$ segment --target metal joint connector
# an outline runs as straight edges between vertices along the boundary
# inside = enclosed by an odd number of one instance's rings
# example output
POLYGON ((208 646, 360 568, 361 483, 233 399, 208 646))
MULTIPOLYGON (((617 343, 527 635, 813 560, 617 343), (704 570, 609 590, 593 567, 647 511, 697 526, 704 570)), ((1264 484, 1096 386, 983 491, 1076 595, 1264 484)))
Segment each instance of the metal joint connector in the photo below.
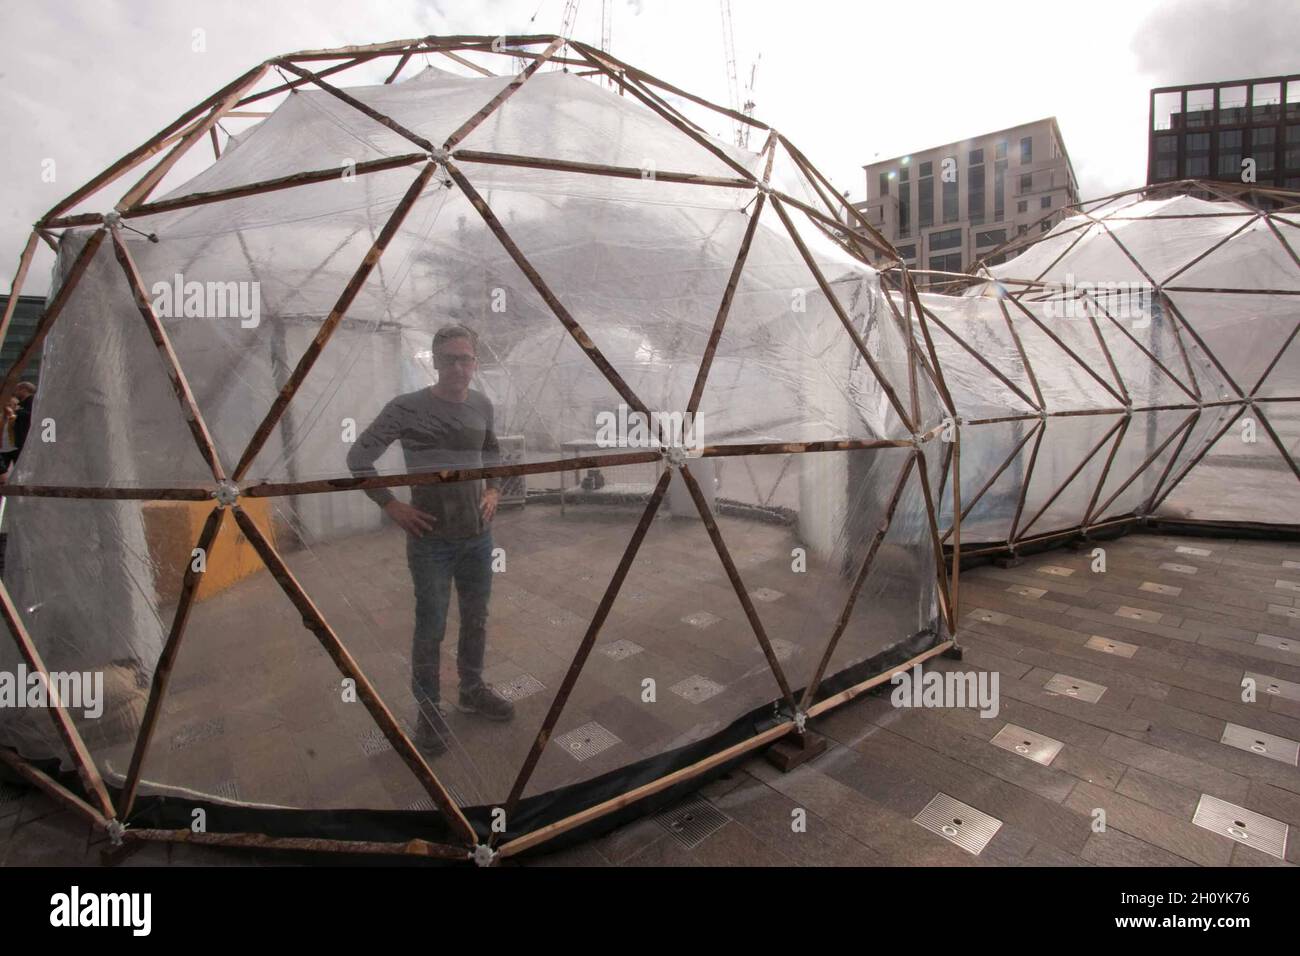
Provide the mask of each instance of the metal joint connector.
POLYGON ((469 858, 479 867, 487 867, 493 864, 498 854, 489 846, 485 844, 479 844, 468 854, 469 858))
POLYGON ((211 497, 215 499, 219 506, 223 508, 233 506, 238 501, 240 494, 238 486, 231 482, 225 481, 218 484, 211 494, 211 497))

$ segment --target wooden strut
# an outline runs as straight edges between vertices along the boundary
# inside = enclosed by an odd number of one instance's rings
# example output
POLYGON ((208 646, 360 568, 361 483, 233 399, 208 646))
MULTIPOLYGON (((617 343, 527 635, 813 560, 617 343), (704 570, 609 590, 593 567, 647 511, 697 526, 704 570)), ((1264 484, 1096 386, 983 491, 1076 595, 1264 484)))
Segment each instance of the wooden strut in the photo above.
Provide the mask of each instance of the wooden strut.
POLYGON ((1022 539, 1028 530, 1047 510, 1072 482, 1119 428, 1123 425, 1127 418, 1120 418, 1093 447, 1085 458, 1077 465, 1024 527, 1021 531, 1022 539))
POLYGON ((793 694, 763 625, 698 482, 684 463, 680 469, 680 474, 694 502, 700 517, 758 641, 780 690, 781 695, 792 710, 796 707, 793 694))
POLYGON ((1031 398, 998 369, 976 349, 967 343, 962 337, 958 335, 932 312, 925 310, 929 319, 980 364, 1027 405, 1040 414, 1043 410, 1043 405, 1031 398))
POLYGON ((942 611, 950 634, 956 631, 956 617, 955 608, 949 588, 948 575, 944 560, 943 548, 939 535, 937 514, 927 471, 927 465, 923 452, 918 448, 916 452, 918 478, 922 490, 930 539, 933 547, 936 564, 937 587, 942 611))
POLYGON ((831 287, 784 209, 781 199, 772 196, 772 204, 805 263, 828 302, 865 361, 904 427, 910 432, 916 432, 916 425, 912 422, 896 392, 881 370, 849 318, 831 287))
POLYGON ((269 67, 264 64, 258 68, 241 84, 218 102, 203 120, 197 124, 119 200, 115 207, 118 212, 122 212, 142 203, 182 156, 227 113, 246 90, 257 83, 269 67))
POLYGON ((557 52, 564 43, 563 37, 555 37, 542 53, 542 54, 511 79, 509 83, 486 104, 452 133, 448 137, 443 145, 443 149, 450 151, 462 141, 503 103, 517 92, 520 87, 548 60, 557 52))
POLYGON ((236 505, 233 509, 235 519, 240 529, 259 555, 270 573, 302 616, 304 626, 314 634, 342 674, 354 681, 358 696, 398 755, 409 768, 439 809, 465 838, 471 847, 479 842, 475 831, 399 724, 358 664, 340 640, 310 597, 250 516, 236 505))
MULTIPOLYGON (((54 296, 37 322, 31 337, 7 372, 0 386, 0 395, 7 396, 11 394, 27 364, 40 348, 53 323, 66 305, 71 295, 89 266, 105 237, 107 231, 101 227, 88 237, 54 296)), ((11 299, 11 307, 16 301, 16 296, 11 299)))
POLYGON ((1184 432, 1182 437, 1162 472, 1153 489, 1142 508, 1142 515, 1149 515, 1153 512, 1152 505, 1185 448, 1202 417, 1203 410, 1197 409, 1191 414, 1192 422, 1184 432))
POLYGON ((121 237, 120 228, 114 227, 111 232, 116 257, 128 281, 138 311, 145 322, 155 346, 165 365, 169 380, 199 451, 217 483, 224 481, 226 476, 213 440, 167 333, 155 312, 136 264, 121 237))
MULTIPOLYGON (((10 293, 0 320, 0 344, 6 340, 13 315, 15 313, 24 283, 37 247, 37 241, 41 231, 33 230, 19 257, 19 261, 10 286, 10 293)), ((7 396, 7 392, 0 393, 7 396)))
POLYGON ((1116 455, 1126 436, 1132 420, 1132 415, 1125 415, 1121 422, 1105 461, 1095 488, 1089 499, 1080 524, 1083 529, 1087 528, 1094 514, 1094 509, 1107 480, 1116 455))
MULTIPOLYGON (((687 406, 687 411, 692 417, 697 413, 716 351, 754 238, 766 200, 766 195, 761 189, 755 195, 754 206, 723 294, 694 382, 687 406)), ((767 158, 762 182, 765 186, 769 182, 774 156, 774 142, 770 136, 764 148, 767 158)))
POLYGON ((72 759, 85 791, 98 807, 104 817, 110 819, 116 816, 114 807, 98 770, 79 732, 58 696, 58 687, 51 680, 43 659, 28 631, 4 583, 0 580, 0 611, 22 657, 31 671, 39 674, 47 695, 46 708, 56 731, 72 759))
POLYGON ((0 760, 31 783, 41 789, 56 802, 68 809, 87 818, 102 830, 107 829, 111 820, 97 809, 59 783, 30 765, 14 752, 6 748, 0 748, 0 760))
POLYGON ((387 116, 379 112, 342 90, 322 80, 320 75, 304 69, 283 58, 271 62, 277 66, 287 70, 309 82, 402 137, 419 146, 427 153, 434 153, 435 147, 430 141, 387 116))
POLYGON ((188 828, 175 830, 165 829, 144 828, 127 830, 124 836, 128 841, 186 843, 212 846, 293 851, 327 852, 418 857, 463 861, 467 859, 467 848, 444 845, 417 838, 401 842, 363 841, 297 837, 274 837, 259 833, 231 832, 207 832, 197 833, 188 828))
POLYGON ((1161 491, 1158 498, 1154 498, 1147 510, 1147 514, 1151 514, 1187 475, 1204 457, 1245 412, 1249 406, 1244 401, 1235 412, 1215 434, 1213 438, 1207 441, 1192 457, 1173 480, 1161 491))
POLYGON ((899 472, 880 526, 873 537, 851 589, 814 674, 805 689, 798 710, 810 714, 814 698, 839 642, 849 623, 859 594, 868 576, 876 555, 892 523, 894 516, 912 469, 916 466, 916 455, 908 455, 899 472))
POLYGON ((1047 420, 1044 416, 1035 432, 1035 440, 1030 454, 1030 458, 1023 477, 1015 511, 1013 515, 1007 538, 1008 548, 1014 551, 1019 523, 1027 498, 1028 491, 1034 475, 1034 468, 1047 425, 1047 420))
MULTIPOLYGON (((1164 440, 1100 507, 1086 515, 1083 524, 1085 530, 1089 523, 1088 518, 1094 514, 1099 515, 1104 515, 1106 511, 1113 503, 1137 478, 1141 476, 1172 441, 1181 434, 1186 441, 1186 433, 1200 415, 1199 410, 1193 412, 1175 429, 1164 440)), ((1166 468, 1166 473, 1173 463, 1173 458, 1166 468)), ((1178 457, 1176 452, 1174 458, 1178 457)))
POLYGON ((438 166, 430 161, 422 169, 386 221, 379 235, 356 270, 310 344, 300 358, 293 371, 255 432, 231 476, 233 481, 240 481, 245 475, 340 322, 438 166))
MULTIPOLYGON (((155 667, 145 711, 133 749, 127 775, 120 798, 122 820, 129 820, 133 807, 144 762, 161 710, 177 655, 204 572, 195 570, 192 553, 186 556, 186 565, 180 593, 169 631, 155 667)), ((206 569, 206 562, 211 559, 213 545, 221 528, 226 512, 224 508, 214 507, 205 521, 194 550, 201 553, 206 569)))
MULTIPOLYGON (((651 496, 596 609, 544 719, 532 746, 523 763, 509 792, 505 805, 505 816, 507 821, 511 818, 558 722, 608 615, 665 495, 672 475, 671 470, 666 469, 661 476, 651 496)), ((498 842, 498 833, 493 831, 488 845, 493 846, 498 842)))
POLYGON ((516 244, 486 202, 453 162, 447 162, 446 170, 480 215, 506 251, 579 346, 630 407, 648 417, 650 413, 642 401, 631 389, 576 320, 559 300, 516 244))
POLYGON ((650 178, 656 181, 727 188, 752 189, 753 183, 745 179, 730 177, 721 177, 683 172, 655 170, 652 178, 644 169, 539 157, 462 149, 452 151, 452 159, 458 162, 536 168, 595 175, 642 180, 650 178))
MULTIPOLYGON (((960 519, 965 520, 970 513, 1001 475, 1012 463, 1024 447, 1042 425, 1040 421, 1032 428, 1026 430, 1023 436, 1007 457, 969 501, 964 511, 960 512, 960 519)), ((952 535, 954 529, 950 528, 941 538, 945 540, 952 535)))
POLYGON ((1137 348, 1142 352, 1147 359, 1164 374, 1193 401, 1199 401, 1199 396, 1189 389, 1187 385, 1178 379, 1167 366, 1148 349, 1119 321, 1103 306, 1092 299, 1092 305, 1137 348))

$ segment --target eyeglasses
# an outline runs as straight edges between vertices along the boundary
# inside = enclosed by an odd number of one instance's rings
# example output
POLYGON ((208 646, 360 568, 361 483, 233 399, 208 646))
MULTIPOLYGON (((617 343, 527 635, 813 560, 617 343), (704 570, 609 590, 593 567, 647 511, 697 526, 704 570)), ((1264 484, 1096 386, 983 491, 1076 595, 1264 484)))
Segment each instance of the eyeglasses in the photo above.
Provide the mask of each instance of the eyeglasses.
POLYGON ((473 366, 477 360, 476 356, 472 355, 459 355, 439 354, 434 356, 436 366, 446 366, 459 365, 467 368, 473 366))

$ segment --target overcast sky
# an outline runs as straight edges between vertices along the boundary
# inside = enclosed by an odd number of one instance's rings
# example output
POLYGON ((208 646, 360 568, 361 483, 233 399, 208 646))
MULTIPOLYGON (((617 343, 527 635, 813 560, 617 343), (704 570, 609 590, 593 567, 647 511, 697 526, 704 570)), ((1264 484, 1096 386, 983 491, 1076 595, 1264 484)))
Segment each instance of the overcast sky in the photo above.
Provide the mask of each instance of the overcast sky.
MULTIPOLYGON (((1057 116, 1085 198, 1141 184, 1145 177, 1147 94, 1151 86, 1300 72, 1300 21, 1295 0, 1094 0, 1072 4, 1034 0, 984 4, 935 0, 922 4, 837 3, 826 0, 732 0, 738 68, 743 83, 760 54, 755 89, 756 115, 782 131, 855 200, 864 197, 863 164, 1050 115, 1057 116)), ((263 59, 294 50, 451 33, 558 32, 565 0, 231 0, 0 0, 0 287, 6 291, 31 224, 55 202, 212 92, 263 59), (41 180, 46 159, 55 159, 55 182, 41 180), (205 51, 194 51, 194 30, 204 30, 205 51)), ((612 0, 612 53, 678 85, 725 105, 729 99, 719 6, 710 0, 612 0)), ((599 45, 601 0, 581 0, 573 36, 599 45)), ((52 256, 44 246, 23 292, 44 293, 52 256)))

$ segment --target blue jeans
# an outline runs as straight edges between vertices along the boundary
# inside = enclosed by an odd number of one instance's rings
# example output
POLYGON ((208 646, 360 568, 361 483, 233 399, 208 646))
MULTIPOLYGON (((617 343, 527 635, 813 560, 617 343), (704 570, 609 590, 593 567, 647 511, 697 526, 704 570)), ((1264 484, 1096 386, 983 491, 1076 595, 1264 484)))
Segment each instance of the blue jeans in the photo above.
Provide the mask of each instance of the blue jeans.
POLYGON ((415 622, 412 649, 412 688, 417 697, 436 702, 440 700, 440 650, 446 627, 452 582, 456 586, 460 624, 457 661, 461 693, 481 687, 486 641, 486 624, 491 587, 493 542, 490 529, 474 537, 462 539, 407 536, 407 554, 415 595, 415 622))

